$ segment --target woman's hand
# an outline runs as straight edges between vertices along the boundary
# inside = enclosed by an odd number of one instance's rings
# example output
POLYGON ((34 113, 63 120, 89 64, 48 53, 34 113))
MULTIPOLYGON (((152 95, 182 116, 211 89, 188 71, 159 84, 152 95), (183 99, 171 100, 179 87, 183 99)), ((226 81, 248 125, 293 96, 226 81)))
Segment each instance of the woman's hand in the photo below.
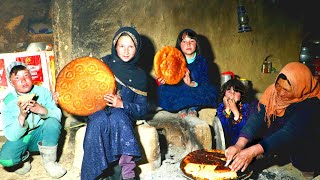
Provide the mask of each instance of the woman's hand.
POLYGON ((103 98, 107 101, 107 105, 111 107, 119 108, 123 108, 123 102, 120 96, 121 95, 107 94, 103 96, 105 97, 103 98))
POLYGON ((256 156, 263 153, 264 151, 261 145, 260 144, 256 144, 240 151, 234 158, 234 159, 229 167, 231 169, 236 172, 240 170, 242 171, 240 172, 244 172, 248 166, 256 156))
POLYGON ((52 95, 53 99, 54 100, 57 105, 58 103, 59 93, 58 92, 54 92, 52 95))
POLYGON ((226 161, 228 165, 237 155, 246 145, 249 141, 249 140, 243 137, 239 137, 239 138, 236 144, 227 148, 225 151, 225 155, 227 160, 226 161))
POLYGON ((229 164, 241 150, 243 148, 238 147, 240 146, 235 145, 233 146, 228 147, 225 151, 226 160, 226 164, 229 164))

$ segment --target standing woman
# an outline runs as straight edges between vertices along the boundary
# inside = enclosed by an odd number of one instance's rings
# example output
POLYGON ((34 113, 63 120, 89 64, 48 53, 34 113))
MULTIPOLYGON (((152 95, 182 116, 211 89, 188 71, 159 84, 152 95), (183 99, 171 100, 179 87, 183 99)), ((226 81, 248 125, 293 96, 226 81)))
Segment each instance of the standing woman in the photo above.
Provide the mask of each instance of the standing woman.
POLYGON ((286 65, 280 72, 276 79, 275 83, 268 87, 260 100, 257 113, 250 115, 249 120, 243 128, 235 145, 228 148, 225 153, 228 161, 233 160, 229 167, 233 170, 237 171, 239 170, 244 171, 256 156, 264 154, 264 156, 273 155, 289 155, 292 163, 296 168, 304 172, 314 173, 316 176, 320 169, 319 163, 320 161, 319 151, 320 152, 320 99, 320 88, 318 80, 313 77, 308 67, 301 63, 297 62, 293 62, 286 65), (248 146, 246 145, 254 140, 259 140, 258 143, 248 146))
POLYGON ((175 85, 170 85, 166 84, 165 80, 161 78, 156 79, 160 85, 158 91, 159 106, 166 110, 170 112, 178 112, 178 118, 185 118, 187 115, 192 116, 197 116, 200 109, 204 107, 215 107, 218 94, 217 88, 209 82, 208 68, 207 61, 204 57, 200 55, 200 51, 198 35, 193 30, 189 29, 183 29, 179 34, 177 39, 176 46, 184 55, 186 59, 187 63, 187 69, 184 77, 182 81, 175 85))
POLYGON ((128 27, 121 27, 115 34, 112 43, 112 53, 101 59, 110 67, 116 78, 117 88, 115 94, 106 94, 104 98, 109 106, 105 109, 97 112, 89 116, 84 142, 84 155, 82 164, 81 175, 81 180, 91 180, 101 178, 101 176, 108 167, 115 163, 120 165, 123 179, 135 179, 135 174, 134 169, 136 165, 135 161, 139 159, 141 155, 138 143, 134 133, 134 126, 137 119, 147 113, 147 96, 146 75, 144 71, 137 66, 138 61, 141 48, 141 41, 140 36, 134 28, 128 27))

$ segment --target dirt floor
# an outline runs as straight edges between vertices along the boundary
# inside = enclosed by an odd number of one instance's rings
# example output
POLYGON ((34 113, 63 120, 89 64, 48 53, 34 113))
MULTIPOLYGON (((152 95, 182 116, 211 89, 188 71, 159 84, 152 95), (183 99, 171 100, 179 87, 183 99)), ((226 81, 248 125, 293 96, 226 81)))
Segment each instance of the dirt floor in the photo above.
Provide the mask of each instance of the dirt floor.
MULTIPOLYGON (((292 166, 289 162, 288 164, 276 165, 267 166, 267 168, 259 168, 260 165, 256 164, 250 177, 242 176, 242 179, 259 180, 302 180, 306 179, 302 175, 302 173, 292 166)), ((181 171, 179 167, 180 163, 178 160, 171 159, 167 159, 162 162, 162 166, 155 171, 145 174, 144 177, 139 177, 140 180, 185 180, 189 178, 184 175, 181 171)), ((74 140, 69 137, 74 137, 75 131, 66 131, 65 136, 63 149, 59 161, 59 163, 67 169, 67 174, 59 179, 64 180, 80 180, 80 170, 73 166, 73 160, 74 140)), ((18 175, 13 172, 9 172, 0 167, 0 180, 51 180, 52 178, 48 176, 46 172, 41 163, 41 159, 40 155, 32 155, 32 160, 31 162, 32 168, 30 172, 24 175, 18 175)), ((0 147, 1 147, 5 139, 3 136, 0 136, 0 147)), ((267 160, 262 160, 263 164, 269 163, 267 160)), ((317 177, 312 180, 320 180, 320 176, 317 177)), ((176 152, 171 152, 173 157, 176 152)), ((248 174, 250 172, 245 172, 248 174)))
MULTIPOLYGON (((32 168, 30 172, 24 175, 19 175, 13 172, 9 172, 4 169, 5 168, 0 168, 0 179, 3 180, 49 180, 53 179, 46 172, 43 166, 42 165, 42 160, 40 155, 38 154, 32 154, 31 163, 32 168)), ((61 178, 59 179, 64 180, 80 180, 80 170, 73 167, 73 148, 74 144, 70 140, 69 136, 70 138, 71 131, 66 131, 65 136, 65 142, 69 143, 65 143, 59 160, 59 164, 60 164, 67 169, 67 174, 61 178)), ((0 147, 1 147, 5 140, 4 136, 0 136, 0 147)))
MULTIPOLYGON (((0 179, 3 180, 50 180, 52 179, 46 172, 41 163, 41 159, 40 155, 34 155, 33 158, 32 163, 31 161, 32 168, 30 172, 24 175, 20 175, 10 172, 7 171, 2 168, 0 170, 0 179)), ((66 175, 59 179, 64 180, 75 180, 80 179, 79 174, 78 172, 78 174, 71 169, 72 165, 73 158, 64 156, 62 156, 60 160, 60 164, 62 164, 68 171, 66 175)))
MULTIPOLYGON (((273 166, 267 169, 264 169, 262 172, 253 174, 249 177, 244 176, 243 175, 244 179, 270 180, 274 179, 275 180, 285 179, 286 180, 301 180, 305 179, 300 172, 295 169, 291 164, 287 164, 282 166, 273 166)), ((52 180, 47 174, 41 164, 41 159, 40 155, 33 155, 32 166, 32 168, 30 172, 24 175, 18 175, 14 173, 5 171, 3 168, 0 168, 0 179, 3 180, 52 180)), ((165 160, 160 168, 155 171, 145 175, 144 177, 140 177, 140 180, 184 180, 189 179, 180 171, 179 166, 179 162, 169 161, 171 160, 165 160)), ((71 152, 63 153, 60 159, 60 164, 64 166, 68 170, 67 174, 59 179, 64 180, 80 180, 79 174, 80 170, 73 167, 73 156, 71 152)), ((320 180, 320 177, 318 177, 313 180, 320 180)))

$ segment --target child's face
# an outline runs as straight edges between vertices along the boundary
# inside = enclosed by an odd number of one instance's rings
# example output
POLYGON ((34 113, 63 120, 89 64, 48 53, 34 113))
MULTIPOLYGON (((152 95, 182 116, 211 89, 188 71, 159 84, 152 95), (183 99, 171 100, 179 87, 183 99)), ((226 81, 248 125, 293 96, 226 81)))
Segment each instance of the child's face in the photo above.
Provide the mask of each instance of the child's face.
POLYGON ((191 39, 189 36, 185 36, 181 42, 180 46, 182 51, 186 57, 190 58, 194 55, 196 48, 196 41, 195 39, 191 39))
POLYGON ((241 95, 242 94, 238 91, 234 91, 234 89, 232 86, 231 88, 226 90, 225 95, 228 99, 234 99, 236 103, 237 102, 240 101, 241 95))
POLYGON ((18 74, 14 74, 14 73, 10 76, 10 80, 13 86, 17 92, 22 93, 28 93, 31 89, 33 85, 32 82, 31 72, 30 74, 29 70, 25 69, 26 70, 21 70, 16 73, 18 74))
POLYGON ((118 40, 117 42, 116 49, 117 54, 121 60, 125 61, 123 62, 127 62, 129 61, 135 56, 136 50, 134 43, 130 37, 128 36, 121 36, 118 40))

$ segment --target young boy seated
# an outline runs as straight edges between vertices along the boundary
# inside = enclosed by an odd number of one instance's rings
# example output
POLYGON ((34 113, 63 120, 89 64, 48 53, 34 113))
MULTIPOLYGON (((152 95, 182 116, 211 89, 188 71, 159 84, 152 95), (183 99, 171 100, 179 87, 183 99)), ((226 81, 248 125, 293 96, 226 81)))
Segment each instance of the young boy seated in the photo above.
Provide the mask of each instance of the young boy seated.
POLYGON ((54 178, 61 178, 67 171, 56 162, 57 152, 57 145, 61 130, 61 121, 62 113, 53 100, 51 92, 46 88, 39 86, 33 84, 31 74, 26 65, 20 62, 13 62, 6 68, 6 75, 9 81, 14 88, 3 100, 4 105, 2 111, 4 134, 7 140, 3 145, 0 151, 0 164, 12 170, 18 174, 25 174, 30 171, 31 167, 29 160, 29 152, 40 151, 40 155, 42 156, 43 166, 49 175, 54 178))

